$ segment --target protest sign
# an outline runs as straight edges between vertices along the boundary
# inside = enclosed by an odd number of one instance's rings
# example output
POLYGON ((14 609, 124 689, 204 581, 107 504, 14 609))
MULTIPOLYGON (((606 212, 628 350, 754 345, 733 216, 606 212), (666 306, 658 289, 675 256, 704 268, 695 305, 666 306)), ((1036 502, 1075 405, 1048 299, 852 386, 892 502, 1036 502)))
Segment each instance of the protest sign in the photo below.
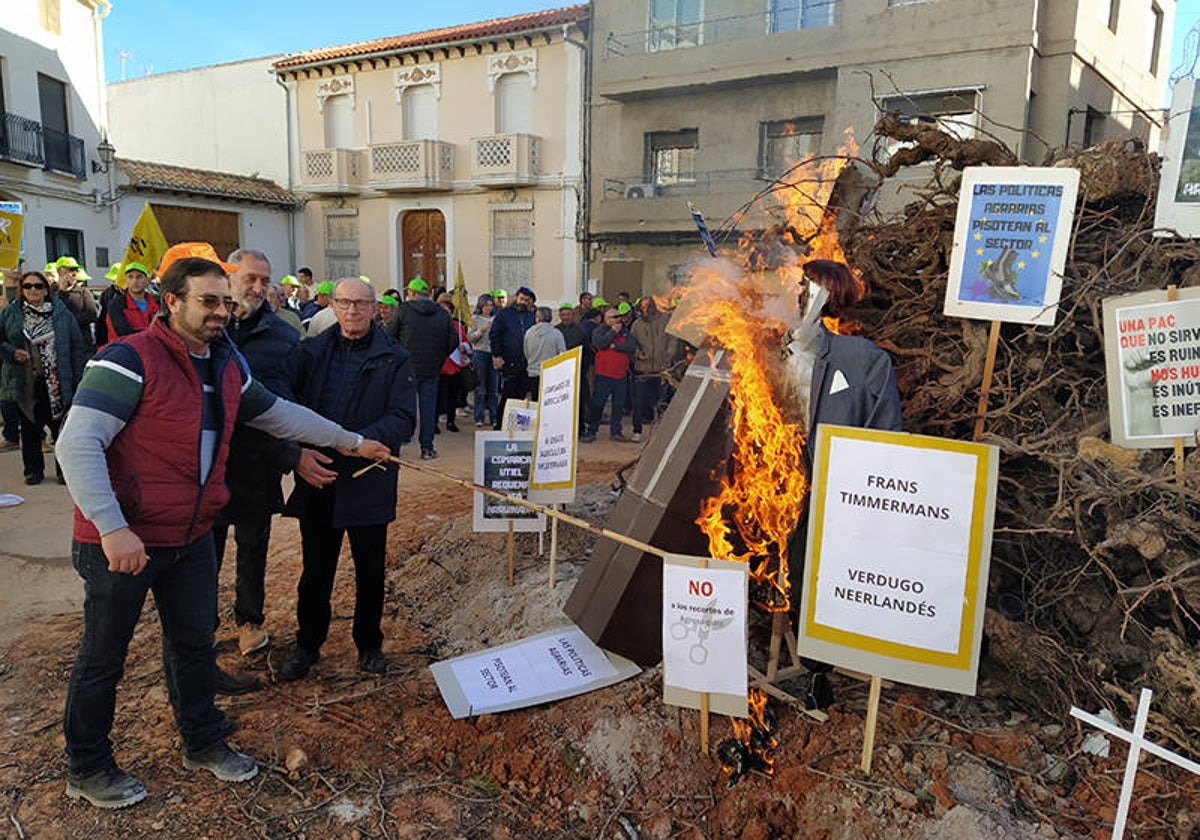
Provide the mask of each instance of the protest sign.
POLYGON ((23 224, 23 215, 19 212, 12 212, 5 209, 0 209, 0 269, 17 269, 20 260, 23 224))
POLYGON ((962 177, 944 313, 951 316, 1042 325, 1053 325, 1061 291, 1061 276, 1069 243, 1079 178, 1078 169, 1062 168, 1008 167, 967 167, 962 177))
MULTIPOLYGON (((492 490, 526 499, 528 491, 534 444, 533 438, 514 436, 507 432, 481 431, 475 435, 475 482, 492 490)), ((477 492, 474 494, 474 530, 486 532, 508 531, 510 523, 515 531, 543 531, 545 527, 545 516, 527 508, 477 492)))
POLYGON ((600 649, 577 627, 567 626, 508 644, 434 663, 431 669, 443 698, 454 718, 506 711, 569 697, 614 684, 640 672, 640 668, 630 661, 600 649))
POLYGON ((746 640, 748 565, 740 562, 669 555, 663 561, 663 586, 662 637, 665 686, 700 693, 732 695, 744 704, 747 690, 747 653, 746 640))
POLYGON ((818 427, 804 584, 800 600, 799 652, 807 657, 906 683, 969 694, 974 694, 988 572, 998 458, 995 447, 901 433, 823 425, 818 427))
POLYGON ((1162 153, 1162 162, 1157 195, 1154 234, 1158 236, 1180 236, 1194 238, 1200 236, 1200 100, 1195 78, 1180 79, 1174 86, 1162 153))
POLYGON ((1168 291, 1144 292, 1103 300, 1106 373, 1109 403, 1111 437, 1114 443, 1131 448, 1171 448, 1177 438, 1191 438, 1200 428, 1200 289, 1177 289, 1177 300, 1168 300, 1168 291))
POLYGON ((542 363, 541 392, 538 405, 534 455, 531 477, 529 499, 539 502, 569 502, 574 501, 579 388, 582 348, 577 347, 542 363))

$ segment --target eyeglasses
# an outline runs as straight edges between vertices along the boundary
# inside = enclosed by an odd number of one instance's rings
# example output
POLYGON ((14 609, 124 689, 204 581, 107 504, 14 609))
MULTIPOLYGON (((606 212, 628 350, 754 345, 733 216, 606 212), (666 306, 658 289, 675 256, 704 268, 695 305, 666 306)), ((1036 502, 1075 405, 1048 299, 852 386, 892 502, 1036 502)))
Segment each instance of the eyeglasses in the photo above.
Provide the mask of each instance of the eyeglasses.
POLYGON ((367 309, 375 306, 376 302, 372 300, 354 300, 333 298, 332 302, 338 309, 367 309))
POLYGON ((48 287, 44 284, 38 283, 24 283, 21 287, 25 290, 47 290, 48 287))
POLYGON ((211 310, 215 310, 222 306, 227 310, 231 312, 237 307, 237 301, 230 297, 223 297, 216 295, 206 294, 204 295, 184 295, 180 298, 190 298, 199 302, 204 309, 211 310))

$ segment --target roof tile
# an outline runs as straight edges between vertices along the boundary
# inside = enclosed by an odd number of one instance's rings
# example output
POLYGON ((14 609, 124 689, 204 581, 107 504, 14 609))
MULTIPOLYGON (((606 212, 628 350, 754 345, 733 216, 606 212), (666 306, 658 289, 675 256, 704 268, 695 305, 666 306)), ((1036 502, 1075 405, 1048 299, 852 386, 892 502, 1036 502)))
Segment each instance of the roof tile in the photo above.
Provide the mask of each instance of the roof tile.
POLYGON ((185 193, 288 207, 298 206, 299 202, 294 194, 270 180, 259 178, 145 161, 117 159, 118 172, 127 180, 122 186, 125 190, 138 190, 185 193))

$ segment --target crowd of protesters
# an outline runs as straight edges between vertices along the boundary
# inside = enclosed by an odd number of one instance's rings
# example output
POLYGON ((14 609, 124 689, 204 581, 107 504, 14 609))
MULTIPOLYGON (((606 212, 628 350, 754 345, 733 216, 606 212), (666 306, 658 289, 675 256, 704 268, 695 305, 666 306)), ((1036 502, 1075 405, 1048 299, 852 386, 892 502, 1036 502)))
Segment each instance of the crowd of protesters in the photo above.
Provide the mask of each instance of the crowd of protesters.
POLYGON ((235 618, 241 655, 251 657, 269 645, 264 599, 272 515, 283 513, 300 521, 303 569, 298 585, 296 645, 275 671, 277 680, 302 680, 317 663, 329 630, 333 583, 342 544, 348 537, 356 590, 352 634, 362 672, 380 675, 388 670, 381 627, 387 526, 396 517, 398 470, 388 459, 417 436, 422 459, 436 458, 435 435, 458 432, 460 414, 482 428, 501 429, 506 401, 537 401, 543 363, 574 347, 582 350, 579 439, 594 442, 606 410, 611 440, 637 442, 670 396, 671 371, 686 350, 665 329, 667 319, 651 298, 608 302, 588 294, 552 309, 527 286, 478 294, 473 305, 417 277, 380 295, 366 276, 317 282, 307 267, 274 283, 268 254, 246 247, 222 260, 206 242, 173 245, 155 267, 132 261, 111 267, 103 293, 93 294, 84 266, 67 254, 40 270, 6 271, 4 300, 0 300, 0 404, 4 418, 0 451, 20 449, 25 483, 45 481, 47 459, 75 502, 72 560, 85 586, 84 628, 64 710, 68 795, 107 809, 131 805, 148 795, 144 784, 119 766, 111 732, 125 655, 148 592, 152 592, 162 625, 164 672, 187 766, 235 783, 256 775, 256 761, 226 745, 228 725, 214 702, 215 694, 241 694, 261 687, 258 678, 217 667, 213 641, 219 621, 217 582, 228 537, 236 542, 235 618), (284 499, 282 477, 294 475, 294 490, 284 499), (354 481, 351 475, 374 460, 376 467, 354 481))

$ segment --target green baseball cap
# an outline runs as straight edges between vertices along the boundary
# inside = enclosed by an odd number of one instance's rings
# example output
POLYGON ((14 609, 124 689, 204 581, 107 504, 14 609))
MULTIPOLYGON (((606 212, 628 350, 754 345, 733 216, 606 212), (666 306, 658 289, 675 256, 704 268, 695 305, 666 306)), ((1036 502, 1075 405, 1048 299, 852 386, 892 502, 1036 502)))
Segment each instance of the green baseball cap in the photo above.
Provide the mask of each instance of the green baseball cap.
POLYGON ((428 285, 421 277, 415 277, 406 286, 407 290, 420 293, 426 293, 430 290, 428 285))
POLYGON ((394 307, 398 305, 398 301, 393 297, 389 295, 383 295, 380 299, 380 303, 394 307))
POLYGON ((560 311, 570 309, 574 309, 575 307, 573 303, 569 301, 564 301, 559 304, 558 309, 560 311))
POLYGON ((502 298, 507 299, 507 292, 503 289, 496 289, 490 294, 495 298, 502 298))
POLYGON ((136 262, 132 262, 124 266, 122 273, 123 274, 127 273, 132 270, 140 271, 148 277, 149 277, 151 273, 144 264, 136 262))
POLYGON ((599 296, 593 298, 592 304, 593 308, 604 308, 609 306, 608 302, 603 298, 599 296))
POLYGON ((332 294, 334 290, 334 283, 331 281, 323 281, 316 286, 316 294, 332 294))
POLYGON ((619 315, 626 315, 632 311, 631 305, 627 302, 621 301, 617 306, 617 311, 619 315))

